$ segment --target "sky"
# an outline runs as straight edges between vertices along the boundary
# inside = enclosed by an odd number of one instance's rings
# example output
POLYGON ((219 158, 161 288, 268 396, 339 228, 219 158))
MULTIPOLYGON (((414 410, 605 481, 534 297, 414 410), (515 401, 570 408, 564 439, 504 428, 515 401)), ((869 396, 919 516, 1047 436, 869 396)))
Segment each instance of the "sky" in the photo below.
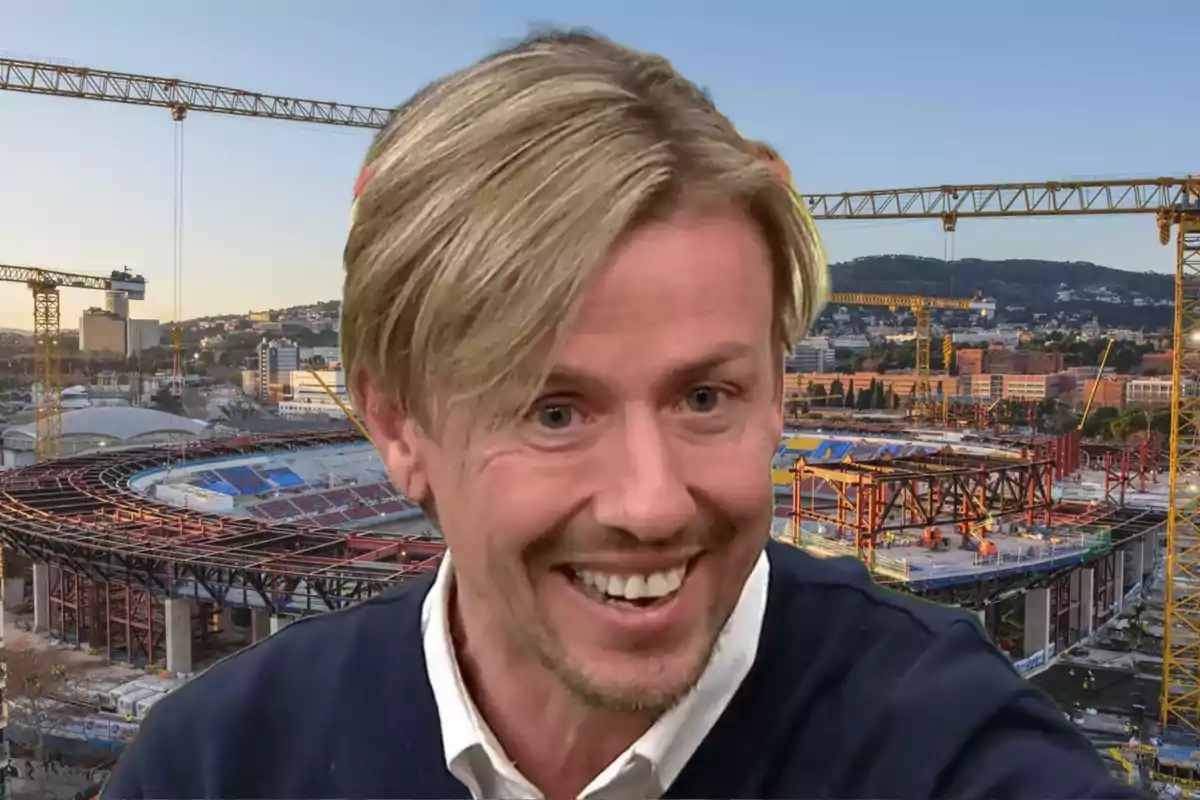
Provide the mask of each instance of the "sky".
MULTIPOLYGON (((546 25, 587 27, 640 49, 660 52, 704 88, 746 135, 770 141, 788 159, 801 192, 826 192, 931 185, 1188 174, 1200 119, 1200 102, 1183 90, 1197 70, 1194 35, 1200 16, 1197 0, 1166 0, 1143 8, 1124 0, 958 0, 864 0, 700 2, 696 0, 330 0, 79 0, 0 0, 0 56, 191 80, 266 93, 394 107, 428 82, 546 25)), ((314 302, 339 297, 350 195, 372 131, 193 112, 183 124, 182 305, 183 318, 314 302)), ((106 275, 124 265, 148 278, 147 299, 130 310, 135 317, 173 319, 174 123, 164 109, 0 92, 0 262, 106 275)), ((962 221, 951 238, 934 221, 821 223, 831 261, 884 253, 985 258, 1035 258, 1090 261, 1126 270, 1172 270, 1172 249, 1160 247, 1151 217, 962 221)), ((24 286, 0 284, 0 327, 31 328, 32 305, 24 286)), ((63 328, 75 327, 81 310, 104 300, 83 290, 63 292, 63 328)))

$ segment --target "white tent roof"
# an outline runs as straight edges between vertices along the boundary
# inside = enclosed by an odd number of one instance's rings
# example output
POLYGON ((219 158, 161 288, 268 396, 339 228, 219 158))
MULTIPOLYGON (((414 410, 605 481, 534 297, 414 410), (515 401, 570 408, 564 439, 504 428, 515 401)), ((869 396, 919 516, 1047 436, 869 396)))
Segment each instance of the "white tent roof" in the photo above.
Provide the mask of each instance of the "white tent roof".
MULTIPOLYGON (((91 407, 64 412, 62 416, 62 436, 90 436, 125 441, 157 433, 173 433, 199 436, 209 428, 208 423, 156 410, 133 407, 91 407)), ((37 434, 36 422, 10 428, 4 431, 5 436, 20 435, 35 439, 37 434)))

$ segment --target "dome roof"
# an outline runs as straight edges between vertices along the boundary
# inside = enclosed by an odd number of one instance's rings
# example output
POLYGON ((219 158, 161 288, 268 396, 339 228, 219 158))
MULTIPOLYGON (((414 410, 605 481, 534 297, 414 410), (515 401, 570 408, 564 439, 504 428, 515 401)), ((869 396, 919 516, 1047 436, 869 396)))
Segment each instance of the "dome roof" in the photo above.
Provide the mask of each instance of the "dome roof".
MULTIPOLYGON (((95 437, 126 441, 154 434, 170 433, 199 436, 209 429, 208 423, 156 410, 136 407, 90 407, 62 413, 62 436, 95 437)), ((10 428, 4 431, 5 436, 19 435, 35 439, 37 434, 36 422, 10 428)))

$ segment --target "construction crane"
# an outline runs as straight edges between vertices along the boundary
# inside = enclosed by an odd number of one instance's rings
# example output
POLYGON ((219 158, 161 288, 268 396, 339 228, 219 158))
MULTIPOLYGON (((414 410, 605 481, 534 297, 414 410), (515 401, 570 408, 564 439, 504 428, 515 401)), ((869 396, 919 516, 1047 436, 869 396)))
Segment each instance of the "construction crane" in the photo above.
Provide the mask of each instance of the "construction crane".
MULTIPOLYGON (((1200 473, 1200 382, 1200 179, 1190 177, 957 185, 796 195, 817 220, 940 220, 945 231, 952 232, 961 218, 1154 214, 1162 245, 1170 242, 1172 227, 1176 232, 1176 276, 1171 449, 1162 717, 1164 728, 1184 728, 1200 736, 1200 498, 1188 492, 1179 475, 1200 473)), ((0 58, 0 89, 165 108, 180 122, 189 110, 365 128, 382 128, 390 118, 393 110, 279 96, 179 80, 0 58)), ((782 163, 768 145, 764 154, 782 163)))
POLYGON ((832 293, 829 297, 829 303, 878 307, 886 307, 890 309, 907 308, 913 313, 915 321, 914 346, 915 350, 914 365, 915 380, 913 397, 916 403, 928 405, 932 395, 931 370, 931 313, 934 309, 975 311, 984 315, 995 313, 995 303, 979 297, 968 299, 936 298, 914 295, 868 293, 832 293))
POLYGON ((1109 338, 1102 354, 1096 376, 1082 411, 1081 417, 1077 427, 1078 431, 1082 432, 1085 428, 1088 417, 1096 395, 1100 385, 1109 355, 1115 342, 1115 338, 1109 338))
POLYGON ((0 265, 0 282, 21 283, 29 287, 33 295, 34 305, 33 330, 34 339, 36 428, 35 457, 39 462, 57 457, 62 428, 61 413, 60 324, 59 290, 64 288, 122 292, 131 300, 144 300, 146 280, 125 270, 113 271, 108 278, 25 266, 0 265))
POLYGON ((1169 244, 1175 228, 1176 254, 1171 419, 1162 695, 1159 721, 1162 729, 1200 738, 1200 496, 1188 489, 1185 481, 1200 472, 1200 324, 1200 177, 1182 176, 1161 178, 965 185, 799 195, 815 219, 864 220, 938 219, 948 233, 955 230, 959 219, 1021 217, 1153 214, 1161 244, 1169 244))

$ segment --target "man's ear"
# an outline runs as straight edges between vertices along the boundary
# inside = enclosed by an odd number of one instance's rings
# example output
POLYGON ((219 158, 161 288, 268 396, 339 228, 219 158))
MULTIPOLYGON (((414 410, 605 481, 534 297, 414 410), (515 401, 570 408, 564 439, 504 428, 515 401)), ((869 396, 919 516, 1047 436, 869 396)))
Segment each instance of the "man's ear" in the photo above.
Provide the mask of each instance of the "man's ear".
POLYGON ((390 392, 380 389, 365 371, 360 371, 354 380, 364 423, 395 487, 417 504, 425 502, 429 495, 428 467, 424 446, 427 442, 419 425, 390 392))

